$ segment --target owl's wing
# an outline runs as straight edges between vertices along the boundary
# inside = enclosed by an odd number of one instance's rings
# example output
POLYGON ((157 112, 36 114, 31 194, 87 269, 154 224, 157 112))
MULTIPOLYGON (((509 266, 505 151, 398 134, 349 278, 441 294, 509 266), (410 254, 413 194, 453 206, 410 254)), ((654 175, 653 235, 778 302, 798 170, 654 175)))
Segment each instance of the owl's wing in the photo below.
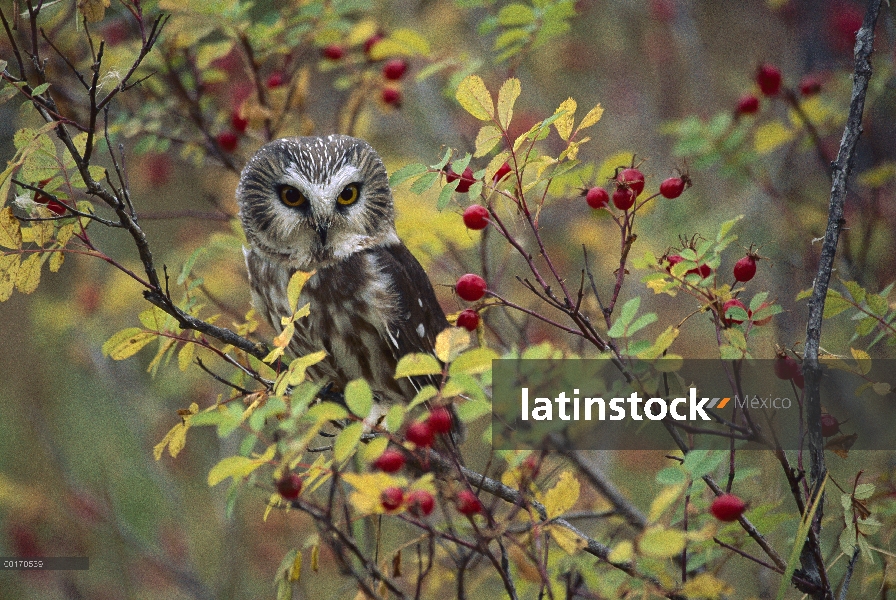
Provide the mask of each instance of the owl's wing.
POLYGON ((431 284, 423 269, 412 253, 401 243, 380 248, 379 264, 391 280, 398 305, 398 310, 391 322, 387 323, 390 345, 396 360, 407 354, 416 352, 433 353, 437 335, 449 326, 447 319, 437 300, 431 284))

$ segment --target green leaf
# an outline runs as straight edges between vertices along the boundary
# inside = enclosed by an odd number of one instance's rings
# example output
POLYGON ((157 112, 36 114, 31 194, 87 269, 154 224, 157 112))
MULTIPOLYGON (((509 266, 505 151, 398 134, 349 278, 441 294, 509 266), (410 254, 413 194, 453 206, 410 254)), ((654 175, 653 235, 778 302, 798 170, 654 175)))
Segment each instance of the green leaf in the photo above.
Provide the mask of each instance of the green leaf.
POLYGON ((413 163, 403 167, 392 174, 389 180, 390 186, 394 188, 407 180, 428 171, 428 167, 421 163, 413 163))
POLYGON ((50 83, 43 83, 32 89, 32 96, 37 96, 42 94, 50 87, 50 83))
POLYGON ((886 314, 889 309, 887 299, 878 295, 867 295, 866 300, 867 304, 873 313, 879 316, 882 316, 886 314))
POLYGON ((20 259, 19 255, 13 254, 8 255, 0 255, 0 302, 4 302, 10 298, 14 289, 18 271, 20 264, 20 259))
POLYGON ((455 404, 455 410, 461 422, 465 423, 469 423, 482 416, 491 413, 492 407, 491 402, 474 400, 470 400, 455 404))
POLYGON ((823 313, 823 318, 826 319, 831 318, 839 314, 848 309, 852 306, 849 301, 846 300, 841 297, 829 294, 825 302, 823 313))
POLYGON ((641 300, 640 297, 636 296, 625 303, 622 308, 618 317, 609 331, 608 335, 616 338, 624 336, 627 328, 634 318, 640 305, 641 300))
POLYGON ((400 430, 400 429, 403 424, 406 411, 405 407, 400 404, 396 404, 389 409, 386 415, 385 424, 386 428, 390 433, 394 433, 400 430))
POLYGON ((597 123, 601 118, 604 111, 600 103, 598 104, 590 110, 582 120, 576 130, 577 131, 590 127, 597 123))
POLYGON ((640 552, 647 556, 658 558, 670 558, 681 553, 685 546, 686 542, 685 532, 674 529, 667 529, 661 526, 648 528, 638 540, 638 548, 640 552))
POLYGON ((419 177, 410 187, 410 191, 415 194, 420 195, 430 188, 435 182, 439 176, 440 172, 428 172, 419 177))
POLYGON ((490 120, 494 118, 495 110, 494 103, 491 95, 481 78, 476 75, 470 75, 461 81, 456 94, 456 98, 463 108, 474 117, 480 120, 490 120))
POLYGON ((448 206, 455 191, 461 180, 457 179, 443 186, 439 194, 436 204, 436 208, 438 211, 442 211, 448 206))
POLYGON ((438 390, 432 385, 427 385, 420 389, 416 394, 412 401, 407 406, 408 411, 417 406, 428 401, 438 395, 438 390))
POLYGON ((344 461, 353 454, 359 443, 363 432, 363 423, 357 421, 345 428, 337 437, 334 443, 333 454, 335 461, 340 463, 344 461))
POLYGON ((657 321, 658 317, 656 313, 647 313, 642 315, 629 326, 627 332, 627 336, 631 336, 638 331, 651 324, 657 321))
POLYGON ((477 348, 463 352, 449 366, 449 375, 464 374, 478 374, 492 369, 492 361, 498 359, 499 355, 494 351, 488 348, 477 348))
POLYGON ((484 125, 479 131, 475 143, 475 152, 474 156, 478 158, 486 155, 493 150, 496 145, 500 142, 503 136, 502 131, 493 125, 484 125))
POLYGON ((533 23, 535 19, 534 11, 528 6, 517 3, 512 3, 501 8, 497 17, 499 24, 503 26, 512 26, 527 25, 533 23))
POLYGON ((850 295, 857 304, 861 304, 865 299, 866 294, 866 290, 857 283, 852 281, 841 281, 841 282, 846 288, 850 295))
POLYGON ((326 421, 337 421, 345 419, 348 415, 348 411, 342 406, 333 402, 322 402, 311 407, 307 413, 305 419, 317 422, 326 421))
POLYGON ((210 471, 208 477, 208 482, 209 486, 214 486, 229 477, 233 478, 234 482, 249 475, 258 468, 273 458, 276 447, 273 443, 268 449, 263 456, 255 459, 241 456, 233 456, 227 457, 218 462, 210 471))
POLYGON ((515 78, 508 78, 502 85, 498 94, 498 105, 497 109, 499 122, 502 128, 506 130, 512 120, 514 104, 521 92, 521 88, 520 81, 515 78))
POLYGON ((733 227, 739 220, 743 218, 743 215, 741 215, 725 222, 720 226, 719 232, 717 236, 717 242, 721 242, 728 234, 733 227))
POLYGON ((725 453, 716 451, 704 450, 691 450, 685 457, 682 468, 690 474, 692 480, 700 479, 705 475, 713 471, 722 461, 725 457, 725 453))
POLYGON ((370 414, 373 403, 373 393, 367 381, 363 379, 351 380, 346 386, 345 391, 345 398, 346 404, 351 412, 363 420, 370 414))
POLYGON ((681 467, 677 466, 667 467, 659 471, 656 476, 656 481, 661 484, 666 485, 679 485, 687 482, 687 474, 681 467))
POLYGON ((20 263, 16 277, 16 289, 25 294, 29 294, 35 291, 39 285, 41 274, 41 268, 46 256, 41 254, 33 254, 20 263))
POLYGON ((396 368, 395 378, 409 377, 427 375, 434 375, 442 373, 442 366, 436 358, 431 355, 422 353, 414 353, 403 356, 399 361, 396 368))

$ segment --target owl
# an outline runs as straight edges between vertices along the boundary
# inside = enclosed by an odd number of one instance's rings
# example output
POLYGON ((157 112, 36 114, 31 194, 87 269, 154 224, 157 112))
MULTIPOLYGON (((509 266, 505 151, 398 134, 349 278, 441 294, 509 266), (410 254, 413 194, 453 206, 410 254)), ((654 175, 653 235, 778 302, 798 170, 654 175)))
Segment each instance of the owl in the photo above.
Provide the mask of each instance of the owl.
POLYGON ((287 295, 287 285, 295 271, 316 272, 303 287, 298 306, 310 303, 310 315, 298 320, 290 349, 297 357, 323 349, 328 356, 308 371, 315 381, 332 383, 341 390, 351 379, 366 378, 378 399, 387 403, 411 400, 415 393, 415 381, 394 379, 397 361, 408 353, 433 351, 436 336, 449 325, 424 270, 395 232, 393 199, 386 171, 378 154, 366 141, 344 135, 282 138, 266 144, 250 159, 241 174, 237 192, 241 220, 249 245, 244 250, 254 306, 277 331, 282 330, 281 317, 291 315, 287 295))

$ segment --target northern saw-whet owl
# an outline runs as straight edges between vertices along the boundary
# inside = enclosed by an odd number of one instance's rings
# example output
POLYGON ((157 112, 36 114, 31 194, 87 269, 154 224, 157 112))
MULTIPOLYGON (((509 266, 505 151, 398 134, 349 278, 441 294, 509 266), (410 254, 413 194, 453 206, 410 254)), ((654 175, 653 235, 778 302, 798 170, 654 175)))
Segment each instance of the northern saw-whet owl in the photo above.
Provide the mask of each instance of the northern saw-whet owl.
POLYGON ((248 243, 245 254, 254 306, 278 332, 282 329, 281 316, 291 315, 287 295, 287 284, 296 270, 317 272, 303 287, 298 306, 310 301, 310 315, 298 320, 290 349, 297 357, 323 349, 328 356, 308 371, 317 382, 331 382, 341 390, 351 379, 366 378, 378 398, 388 404, 412 399, 416 391, 412 380, 393 378, 398 359, 411 352, 433 352, 436 336, 449 325, 423 268, 398 237, 395 229, 393 200, 385 167, 375 150, 364 140, 343 135, 321 137, 297 137, 278 139, 263 146, 244 167, 237 190, 240 216, 248 243))

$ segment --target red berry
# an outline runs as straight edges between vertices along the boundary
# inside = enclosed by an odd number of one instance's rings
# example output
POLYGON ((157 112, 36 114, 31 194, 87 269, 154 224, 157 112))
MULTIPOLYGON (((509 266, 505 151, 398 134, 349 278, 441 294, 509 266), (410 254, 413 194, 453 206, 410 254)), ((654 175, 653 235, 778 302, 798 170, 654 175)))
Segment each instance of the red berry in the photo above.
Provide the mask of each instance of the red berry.
POLYGON ((335 61, 341 59, 344 55, 345 52, 343 47, 337 44, 331 44, 323 48, 322 53, 326 59, 335 61))
POLYGON ((754 114, 759 111, 759 100, 754 94, 748 94, 743 96, 742 96, 738 102, 736 111, 737 115, 754 114))
POLYGON ((406 436, 407 440, 412 442, 419 447, 427 447, 431 446, 434 440, 434 432, 431 426, 426 422, 415 422, 407 429, 406 436))
POLYGON ((822 413, 820 421, 821 423, 821 432, 824 437, 830 437, 840 432, 840 424, 836 417, 828 413, 822 413))
POLYGON ((668 199, 674 199, 679 197, 683 192, 685 188, 685 180, 680 177, 671 177, 661 182, 659 190, 661 195, 668 199))
POLYGON ((52 212, 57 215, 63 215, 67 211, 67 207, 63 204, 55 200, 50 200, 47 204, 47 208, 52 212))
POLYGON ((486 282, 480 276, 473 274, 465 274, 459 278, 456 284, 456 293, 464 300, 472 302, 479 300, 485 295, 486 287, 486 282))
POLYGON ((463 490, 457 494, 457 510, 462 514, 470 516, 477 513, 482 512, 483 508, 482 504, 478 497, 472 492, 469 490, 463 490))
POLYGON ((373 47, 380 41, 384 39, 384 35, 380 33, 376 33, 368 38, 364 43, 364 53, 369 56, 373 47))
POLYGON ((474 174, 470 167, 466 167, 463 172, 459 177, 455 174, 454 180, 460 178, 460 180, 455 190, 460 193, 467 193, 475 181, 474 174))
POLYGON ((399 487, 387 487, 381 494, 381 506, 387 511, 393 511, 397 509, 402 505, 404 498, 404 493, 399 487))
POLYGON ((382 89, 381 98, 384 103, 388 105, 398 107, 401 105, 402 97, 400 90, 391 87, 387 87, 382 89))
POLYGON ((589 206, 595 209, 598 209, 607 206, 609 202, 609 195, 606 190, 600 187, 593 187, 588 189, 585 195, 586 201, 589 206))
POLYGON ((457 326, 472 332, 476 330, 479 324, 480 318, 478 313, 472 309, 466 309, 460 313, 457 318, 457 326))
POLYGON ((623 184, 632 190, 637 197, 644 189, 645 182, 643 173, 639 170, 635 168, 628 168, 623 170, 618 174, 617 179, 619 183, 623 184))
POLYGON ((400 80, 406 73, 408 66, 408 61, 397 58, 387 61, 383 67, 382 72, 385 79, 390 80, 400 80))
POLYGON ((434 498, 429 492, 422 490, 415 490, 408 495, 407 500, 408 512, 417 517, 423 517, 428 515, 433 511, 435 503, 434 498))
POLYGON ((405 463, 405 456, 399 451, 390 449, 385 451, 373 462, 373 466, 381 471, 388 473, 394 473, 401 469, 405 463))
POLYGON ((670 255, 665 258, 669 264, 667 271, 671 271, 671 268, 684 260, 682 256, 675 254, 677 255, 670 255))
POLYGON ((223 151, 230 153, 235 151, 238 145, 238 136, 234 133, 230 131, 220 133, 217 137, 217 142, 223 151))
POLYGON ((730 299, 724 303, 722 307, 722 315, 721 313, 722 320, 727 327, 733 324, 739 324, 744 323, 742 319, 738 319, 726 316, 729 308, 736 306, 746 311, 747 307, 738 299, 730 299))
POLYGON ((613 204, 620 210, 627 210, 634 205, 636 196, 634 190, 620 185, 614 192, 612 196, 613 204))
POLYGON ((733 274, 736 281, 743 282, 748 282, 755 276, 757 267, 756 266, 756 260, 754 254, 748 254, 737 261, 733 268, 733 274))
POLYGON ((248 119, 241 116, 238 112, 234 112, 231 116, 231 125, 234 130, 239 133, 244 133, 248 126, 248 119))
POLYGON ((745 503, 737 496, 733 494, 723 494, 715 498, 710 507, 710 512, 716 519, 726 522, 732 522, 738 520, 745 511, 746 507, 745 503))
POLYGON ((463 221, 467 228, 474 230, 481 230, 487 227, 488 223, 488 210, 484 207, 480 205, 472 205, 463 212, 463 221))
POLYGON ((774 370, 775 374, 779 379, 788 380, 795 378, 797 375, 801 375, 801 369, 799 363, 793 358, 783 353, 779 353, 776 357, 774 363, 774 370))
POLYGON ((781 72, 776 66, 765 63, 758 68, 756 75, 756 82, 759 86, 763 94, 767 96, 773 96, 777 95, 780 89, 782 81, 782 76, 781 72))
POLYGON ((817 77, 811 75, 807 75, 801 79, 799 85, 800 93, 804 96, 811 96, 821 92, 821 83, 817 77))
POLYGON ((273 72, 268 78, 266 84, 269 89, 273 89, 282 86, 284 83, 284 79, 282 73, 278 72, 273 72))
POLYGON ((432 410, 426 422, 434 432, 443 434, 451 431, 452 425, 452 420, 450 412, 446 407, 438 407, 432 410))
POLYGON ((791 379, 798 388, 803 389, 805 384, 804 376, 801 371, 791 379))
POLYGON ((694 269, 688 270, 686 274, 698 274, 701 278, 705 278, 709 276, 712 271, 709 265, 703 264, 694 269))
POLYGON ((303 481, 296 473, 289 473, 279 480, 276 485, 278 493, 285 499, 291 501, 296 499, 302 491, 303 481))
POLYGON ((506 162, 501 165, 492 178, 495 183, 499 182, 502 179, 511 171, 510 165, 506 162))

